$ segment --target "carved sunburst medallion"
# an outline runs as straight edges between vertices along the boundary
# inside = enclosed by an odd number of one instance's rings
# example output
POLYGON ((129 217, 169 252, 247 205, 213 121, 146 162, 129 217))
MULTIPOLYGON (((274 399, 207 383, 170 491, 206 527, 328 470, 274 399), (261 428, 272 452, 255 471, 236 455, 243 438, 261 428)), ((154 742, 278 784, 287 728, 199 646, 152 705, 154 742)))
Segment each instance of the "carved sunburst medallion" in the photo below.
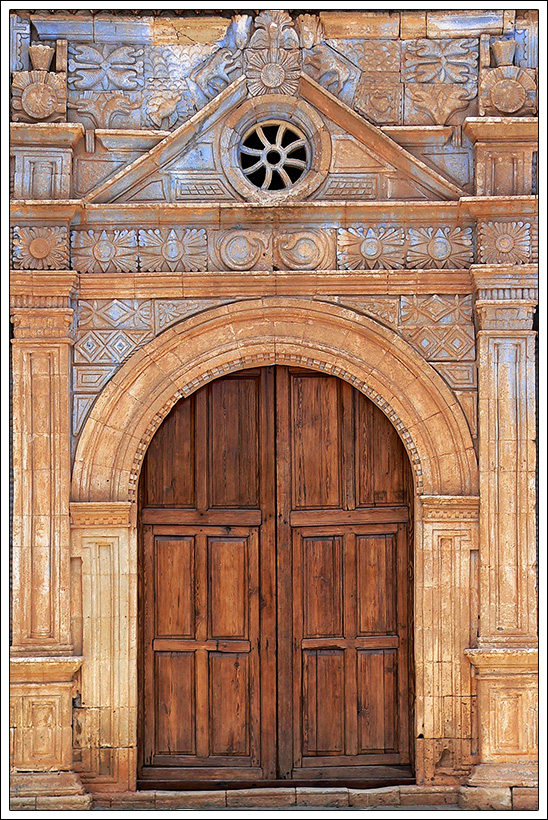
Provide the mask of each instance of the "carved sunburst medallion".
POLYGON ((530 254, 530 223, 518 222, 489 222, 480 226, 480 250, 481 262, 487 264, 525 264, 529 262, 530 254))
POLYGON ((357 227, 346 229, 339 229, 338 242, 338 253, 339 265, 344 269, 403 268, 405 253, 404 232, 402 228, 371 228, 357 227))
POLYGON ((247 54, 247 72, 248 88, 251 95, 256 96, 272 93, 279 93, 292 95, 297 92, 301 68, 299 51, 286 51, 282 49, 273 57, 269 51, 249 50, 247 54))

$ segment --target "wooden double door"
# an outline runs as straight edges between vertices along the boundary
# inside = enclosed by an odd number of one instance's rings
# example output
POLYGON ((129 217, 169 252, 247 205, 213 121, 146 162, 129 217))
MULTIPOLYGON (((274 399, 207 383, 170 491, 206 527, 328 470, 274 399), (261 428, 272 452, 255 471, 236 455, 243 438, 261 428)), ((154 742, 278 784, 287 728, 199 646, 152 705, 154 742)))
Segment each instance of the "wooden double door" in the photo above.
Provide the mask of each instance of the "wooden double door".
POLYGON ((208 384, 176 405, 154 436, 146 456, 140 484, 141 567, 140 572, 140 783, 271 781, 373 781, 410 764, 410 575, 409 571, 410 467, 398 434, 382 412, 351 385, 321 372, 278 366, 237 372, 208 384))

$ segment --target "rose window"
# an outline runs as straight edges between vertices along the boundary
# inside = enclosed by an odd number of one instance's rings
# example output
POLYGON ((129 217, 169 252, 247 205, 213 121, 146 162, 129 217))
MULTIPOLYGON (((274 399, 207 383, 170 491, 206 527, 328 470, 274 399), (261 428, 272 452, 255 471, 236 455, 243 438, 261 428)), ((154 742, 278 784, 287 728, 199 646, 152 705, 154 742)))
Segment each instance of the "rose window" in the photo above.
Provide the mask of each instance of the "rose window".
POLYGON ((240 145, 239 158, 241 170, 248 180, 256 187, 262 190, 280 191, 290 188, 297 183, 309 168, 310 150, 305 135, 293 125, 278 121, 269 121, 253 127, 244 137, 240 145))

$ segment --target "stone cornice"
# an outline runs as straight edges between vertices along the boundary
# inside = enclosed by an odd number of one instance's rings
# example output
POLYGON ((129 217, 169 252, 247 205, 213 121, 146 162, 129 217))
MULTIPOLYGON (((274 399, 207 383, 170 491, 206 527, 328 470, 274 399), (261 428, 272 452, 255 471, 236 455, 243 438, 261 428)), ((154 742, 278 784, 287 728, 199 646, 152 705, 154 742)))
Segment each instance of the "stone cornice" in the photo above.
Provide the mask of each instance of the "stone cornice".
POLYGON ((483 674, 495 674, 500 673, 504 674, 507 670, 517 672, 534 672, 538 667, 538 649, 534 647, 478 647, 466 649, 465 654, 469 661, 483 674))
POLYGON ((37 222, 41 225, 58 224, 65 224, 69 222, 79 213, 83 210, 81 200, 31 200, 13 199, 10 203, 10 225, 16 225, 23 220, 27 223, 37 222))
POLYGON ((475 117, 466 119, 463 126, 464 133, 474 142, 491 142, 495 143, 506 142, 537 142, 539 122, 537 117, 475 117))
POLYGON ((456 522, 464 521, 477 521, 479 516, 479 497, 475 496, 421 496, 423 522, 452 521, 456 522))
POLYGON ((38 147, 48 149, 52 147, 65 148, 73 148, 84 135, 84 126, 80 123, 10 123, 10 148, 16 148, 38 147))
POLYGON ((78 280, 78 273, 71 270, 11 270, 10 275, 10 305, 15 308, 34 307, 43 307, 60 308, 69 307, 69 300, 74 295, 78 280))
POLYGON ((502 217, 513 217, 520 218, 538 216, 538 197, 534 196, 474 196, 474 197, 462 197, 459 203, 463 211, 473 217, 480 219, 502 217))
POLYGON ((130 526, 130 518, 133 505, 129 502, 70 502, 70 516, 72 528, 87 528, 122 527, 126 528, 130 526))
POLYGON ((71 682, 75 674, 80 669, 84 657, 76 656, 35 656, 31 657, 10 657, 10 680, 12 684, 22 683, 71 682))

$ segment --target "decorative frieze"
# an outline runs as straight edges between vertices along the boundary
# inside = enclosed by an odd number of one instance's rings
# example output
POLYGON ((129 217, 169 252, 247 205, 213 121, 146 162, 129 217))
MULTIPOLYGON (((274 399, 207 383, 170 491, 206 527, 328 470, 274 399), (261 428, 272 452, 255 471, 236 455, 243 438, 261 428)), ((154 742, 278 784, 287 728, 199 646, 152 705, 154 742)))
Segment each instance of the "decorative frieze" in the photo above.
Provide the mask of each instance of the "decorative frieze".
POLYGON ((338 233, 338 263, 340 268, 345 269, 403 268, 406 254, 406 247, 404 231, 402 228, 390 228, 357 227, 347 229, 339 228, 338 233))
POLYGON ((410 228, 408 232, 409 243, 407 257, 409 266, 413 268, 457 268, 468 267, 473 260, 472 239, 472 232, 471 228, 451 227, 421 227, 417 228, 410 228))
POLYGON ((110 271, 123 272, 131 272, 137 269, 137 233, 134 229, 111 230, 91 230, 72 231, 71 240, 72 261, 75 269, 81 272, 98 270, 104 272, 110 271))
POLYGON ((143 86, 144 78, 143 48, 138 46, 103 44, 74 43, 69 46, 68 75, 68 84, 70 89, 87 90, 101 90, 105 91, 117 89, 129 91, 133 91, 143 86))
POLYGON ((139 230, 138 235, 140 269, 146 271, 177 270, 207 270, 207 238, 205 229, 156 228, 158 229, 139 230))

